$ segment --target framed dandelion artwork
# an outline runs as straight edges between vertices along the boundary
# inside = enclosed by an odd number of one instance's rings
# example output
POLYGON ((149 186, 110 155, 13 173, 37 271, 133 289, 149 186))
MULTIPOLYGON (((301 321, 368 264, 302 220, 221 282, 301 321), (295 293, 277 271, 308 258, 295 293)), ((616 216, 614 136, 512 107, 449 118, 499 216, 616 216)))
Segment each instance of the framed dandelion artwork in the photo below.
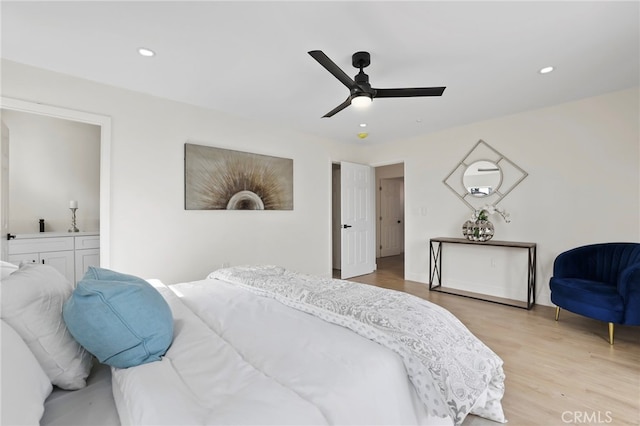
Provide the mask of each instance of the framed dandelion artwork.
POLYGON ((185 143, 185 210, 293 210, 293 160, 289 159, 200 145, 185 143))

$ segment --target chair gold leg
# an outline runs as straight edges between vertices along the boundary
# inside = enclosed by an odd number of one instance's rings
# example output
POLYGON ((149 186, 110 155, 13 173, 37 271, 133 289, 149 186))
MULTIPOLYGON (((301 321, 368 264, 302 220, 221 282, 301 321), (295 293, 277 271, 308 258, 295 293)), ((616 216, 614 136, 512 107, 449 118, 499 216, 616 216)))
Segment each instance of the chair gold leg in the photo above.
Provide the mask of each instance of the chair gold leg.
POLYGON ((614 323, 610 322, 608 323, 609 335, 609 341, 610 345, 613 345, 614 343, 614 323))
POLYGON ((558 321, 560 311, 560 307, 558 306, 556 306, 555 321, 558 321))

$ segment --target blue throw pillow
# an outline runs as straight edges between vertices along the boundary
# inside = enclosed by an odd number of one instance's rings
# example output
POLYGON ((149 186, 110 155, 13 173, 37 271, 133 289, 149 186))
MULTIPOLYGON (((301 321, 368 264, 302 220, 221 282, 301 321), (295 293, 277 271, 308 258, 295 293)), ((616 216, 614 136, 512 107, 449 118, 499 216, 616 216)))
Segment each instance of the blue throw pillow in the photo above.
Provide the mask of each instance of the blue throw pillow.
POLYGON ((141 278, 91 266, 63 307, 63 317, 68 329, 77 342, 96 357, 101 363, 120 368, 126 368, 158 360, 165 354, 173 339, 173 320, 170 307, 160 293, 146 281, 141 278))

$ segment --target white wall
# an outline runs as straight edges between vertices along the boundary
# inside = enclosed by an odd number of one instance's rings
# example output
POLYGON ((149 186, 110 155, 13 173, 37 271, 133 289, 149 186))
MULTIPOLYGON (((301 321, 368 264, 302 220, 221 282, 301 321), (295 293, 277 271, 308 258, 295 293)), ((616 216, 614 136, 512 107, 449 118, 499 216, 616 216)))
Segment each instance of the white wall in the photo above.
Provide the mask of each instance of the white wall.
POLYGON ((45 219, 45 232, 66 232, 71 226, 70 200, 78 200, 77 227, 82 231, 97 231, 99 227, 100 128, 97 126, 33 114, 2 109, 1 115, 10 132, 9 227, 12 233, 39 233, 39 219, 45 219))
POLYGON ((223 264, 273 263, 304 272, 327 275, 331 273, 330 221, 331 179, 331 143, 286 129, 240 119, 216 112, 90 82, 6 61, 2 61, 2 96, 39 102, 112 117, 111 165, 110 268, 145 277, 157 277, 168 283, 199 279, 223 264), (220 147, 294 159, 294 211, 184 211, 184 145, 186 141, 220 147))
MULTIPOLYGON (((391 158, 405 161, 406 222, 405 243, 405 274, 407 279, 428 283, 428 238, 444 236, 461 236, 461 225, 471 214, 471 210, 441 182, 480 138, 505 155, 529 173, 528 177, 499 204, 511 214, 511 223, 507 224, 498 217, 491 217, 496 229, 495 239, 514 241, 536 242, 538 246, 537 291, 539 303, 549 304, 548 285, 555 256, 564 250, 584 244, 608 241, 640 241, 640 126, 639 92, 637 88, 472 124, 398 143, 369 147, 362 150, 363 160, 372 164, 384 162, 391 158)), ((511 261, 501 255, 484 255, 477 249, 474 255, 460 253, 449 272, 456 272, 458 282, 482 280, 492 286, 501 281, 507 281, 497 286, 524 288, 526 276, 513 282, 520 271, 509 270, 504 264, 511 261)))

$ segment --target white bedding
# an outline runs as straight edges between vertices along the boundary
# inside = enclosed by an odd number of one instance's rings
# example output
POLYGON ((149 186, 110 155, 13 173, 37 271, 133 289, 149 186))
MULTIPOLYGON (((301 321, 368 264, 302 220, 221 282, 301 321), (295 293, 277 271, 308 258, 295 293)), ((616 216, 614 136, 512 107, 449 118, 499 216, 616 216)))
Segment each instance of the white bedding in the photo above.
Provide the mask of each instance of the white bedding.
MULTIPOLYGON (((113 393, 122 423, 136 425, 241 424, 279 425, 290 424, 400 425, 419 424, 447 425, 460 424, 469 413, 502 415, 500 400, 503 390, 502 361, 476 338, 452 315, 438 307, 422 306, 425 301, 405 298, 394 291, 386 301, 384 291, 367 286, 355 290, 358 297, 375 295, 382 303, 369 311, 358 305, 351 305, 364 323, 364 328, 349 322, 354 318, 332 316, 336 307, 346 302, 326 299, 331 291, 344 294, 352 284, 296 274, 275 279, 277 288, 287 294, 268 293, 261 277, 260 289, 238 282, 246 269, 212 274, 212 279, 166 286, 158 281, 151 281, 169 303, 174 317, 174 341, 162 361, 125 369, 112 368, 113 393), (420 322, 423 312, 429 322, 409 327, 411 332, 419 334, 419 342, 389 322, 394 305, 407 307, 408 317, 420 322), (385 331, 372 333, 372 325, 383 323, 385 331), (397 347, 399 341, 409 342, 409 351, 397 347), (304 307, 306 297, 317 304, 304 307), (316 287, 324 291, 322 296, 314 293, 316 287), (431 403, 425 405, 425 394, 431 403)), ((261 270, 268 276, 274 270, 261 270)))
POLYGON ((40 421, 40 426, 70 426, 75 425, 89 426, 93 425, 108 426, 116 426, 120 425, 119 417, 114 402, 112 394, 111 373, 108 366, 95 362, 90 375, 87 380, 87 386, 79 390, 69 391, 56 388, 46 400, 44 406, 44 413, 40 421))
POLYGON ((123 424, 148 425, 227 424, 371 424, 453 424, 450 419, 429 417, 409 381, 401 359, 394 353, 344 328, 287 307, 276 301, 258 297, 236 286, 217 280, 205 280, 171 286, 172 291, 158 282, 153 283, 168 301, 173 311, 175 326, 174 342, 162 361, 127 369, 112 369, 114 398, 123 424))
POLYGON ((239 266, 212 272, 208 278, 226 280, 259 296, 276 300, 285 305, 313 315, 330 323, 340 325, 393 351, 401 357, 409 377, 418 395, 431 415, 451 418, 460 425, 470 412, 500 422, 505 422, 501 401, 504 391, 504 374, 501 359, 479 340, 450 312, 430 302, 405 293, 352 282, 302 274, 274 266, 239 266))

